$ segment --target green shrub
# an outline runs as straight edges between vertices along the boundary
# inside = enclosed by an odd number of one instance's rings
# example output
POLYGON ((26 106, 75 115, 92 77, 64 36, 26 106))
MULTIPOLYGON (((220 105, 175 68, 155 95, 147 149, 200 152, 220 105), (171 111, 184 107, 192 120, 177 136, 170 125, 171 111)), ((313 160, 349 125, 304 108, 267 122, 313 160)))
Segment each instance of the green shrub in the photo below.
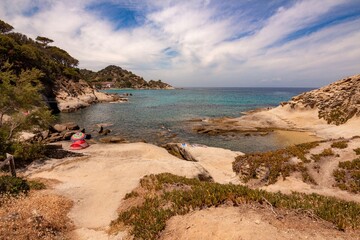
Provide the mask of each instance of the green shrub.
POLYGON ((333 172, 333 176, 334 176, 336 182, 335 186, 336 186, 343 190, 349 191, 355 193, 359 193, 360 191, 360 158, 358 158, 351 161, 340 162, 337 169, 333 172))
POLYGON ((335 148, 344 149, 348 147, 347 141, 337 141, 339 142, 335 142, 331 144, 331 147, 335 148))
POLYGON ((0 195, 8 193, 9 194, 16 195, 20 193, 25 193, 29 191, 30 189, 30 187, 26 180, 24 180, 21 178, 9 176, 0 176, 0 195))
POLYGON ((284 179, 288 176, 293 172, 298 171, 302 171, 304 176, 306 176, 306 182, 314 182, 310 175, 303 172, 307 169, 302 168, 302 164, 310 162, 312 160, 307 159, 305 155, 309 153, 310 149, 311 149, 319 145, 319 142, 311 142, 288 147, 287 148, 263 153, 259 153, 247 154, 243 156, 238 156, 233 163, 233 170, 238 174, 239 174, 243 181, 247 182, 251 179, 255 179, 259 177, 259 169, 264 168, 266 169, 268 173, 263 181, 268 184, 272 184, 276 182, 279 176, 282 176, 284 179), (292 157, 296 157, 303 161, 302 163, 295 165, 289 164, 288 162, 292 157))
POLYGON ((24 166, 30 163, 35 160, 43 157, 44 155, 44 145, 40 143, 31 143, 21 142, 17 142, 12 144, 12 151, 14 154, 15 164, 17 167, 20 166, 24 166))
POLYGON ((360 155, 360 148, 355 148, 357 149, 352 149, 355 151, 356 155, 360 155))
POLYGON ((37 181, 33 180, 29 180, 31 181, 28 181, 28 184, 31 190, 39 190, 46 189, 46 185, 44 183, 37 181))
POLYGON ((316 162, 319 161, 322 157, 333 156, 334 154, 334 153, 331 148, 327 148, 329 149, 325 149, 319 154, 312 154, 311 158, 316 162))

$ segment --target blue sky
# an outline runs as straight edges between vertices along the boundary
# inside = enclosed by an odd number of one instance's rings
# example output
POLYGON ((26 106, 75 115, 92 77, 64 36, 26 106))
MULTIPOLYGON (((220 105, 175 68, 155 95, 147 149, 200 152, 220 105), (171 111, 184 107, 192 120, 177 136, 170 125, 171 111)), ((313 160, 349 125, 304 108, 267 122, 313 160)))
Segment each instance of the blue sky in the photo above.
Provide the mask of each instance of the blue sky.
POLYGON ((224 1, 212 0, 63 0, 1 0, 0 5, 0 18, 14 26, 16 31, 24 33, 34 38, 39 35, 48 37, 54 40, 54 44, 64 49, 80 61, 79 67, 94 70, 99 70, 111 64, 117 65, 132 71, 148 80, 153 79, 161 79, 175 86, 236 87, 315 87, 322 86, 344 77, 360 73, 360 0, 230 0, 224 1))

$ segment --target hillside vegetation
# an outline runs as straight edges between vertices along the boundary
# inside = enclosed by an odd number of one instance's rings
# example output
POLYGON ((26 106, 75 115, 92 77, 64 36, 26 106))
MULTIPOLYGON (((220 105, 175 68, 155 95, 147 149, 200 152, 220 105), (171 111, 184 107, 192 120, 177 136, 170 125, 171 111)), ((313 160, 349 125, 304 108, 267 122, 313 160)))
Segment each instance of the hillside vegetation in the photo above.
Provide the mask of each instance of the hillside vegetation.
POLYGON ((148 82, 141 77, 127 70, 117 66, 111 65, 97 72, 92 71, 84 69, 80 70, 80 74, 81 73, 85 80, 99 88, 103 88, 105 83, 109 84, 111 87, 118 88, 123 88, 146 89, 172 89, 173 87, 168 84, 163 82, 160 80, 157 81, 151 80, 148 82))

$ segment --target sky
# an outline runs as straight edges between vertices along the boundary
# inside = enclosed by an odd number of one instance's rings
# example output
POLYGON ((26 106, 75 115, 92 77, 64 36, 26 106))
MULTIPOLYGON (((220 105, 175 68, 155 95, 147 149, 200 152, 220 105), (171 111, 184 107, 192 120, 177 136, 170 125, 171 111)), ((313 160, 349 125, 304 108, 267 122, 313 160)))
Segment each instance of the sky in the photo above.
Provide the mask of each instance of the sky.
POLYGON ((97 71, 109 65, 116 65, 131 71, 149 80, 161 80, 177 87, 320 87, 342 78, 360 73, 360 0, 181 0, 0 0, 0 18, 14 27, 14 32, 20 32, 34 39, 38 36, 45 36, 55 41, 51 44, 61 48, 80 61, 79 67, 97 71))

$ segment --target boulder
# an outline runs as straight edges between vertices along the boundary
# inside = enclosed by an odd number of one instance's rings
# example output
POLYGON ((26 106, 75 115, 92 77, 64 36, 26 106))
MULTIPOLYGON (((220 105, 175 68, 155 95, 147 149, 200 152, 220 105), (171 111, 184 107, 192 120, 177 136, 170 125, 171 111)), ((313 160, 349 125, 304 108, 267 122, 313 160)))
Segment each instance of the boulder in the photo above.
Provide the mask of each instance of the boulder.
POLYGON ((163 146, 163 147, 171 154, 181 159, 188 161, 192 161, 197 162, 197 161, 186 149, 187 144, 185 143, 168 143, 163 146))
POLYGON ((67 130, 67 126, 64 124, 55 124, 53 127, 54 130, 55 128, 56 132, 62 132, 66 130, 67 130))
POLYGON ((125 139, 121 137, 115 136, 110 136, 108 137, 100 138, 99 141, 103 143, 126 143, 129 142, 125 139))

